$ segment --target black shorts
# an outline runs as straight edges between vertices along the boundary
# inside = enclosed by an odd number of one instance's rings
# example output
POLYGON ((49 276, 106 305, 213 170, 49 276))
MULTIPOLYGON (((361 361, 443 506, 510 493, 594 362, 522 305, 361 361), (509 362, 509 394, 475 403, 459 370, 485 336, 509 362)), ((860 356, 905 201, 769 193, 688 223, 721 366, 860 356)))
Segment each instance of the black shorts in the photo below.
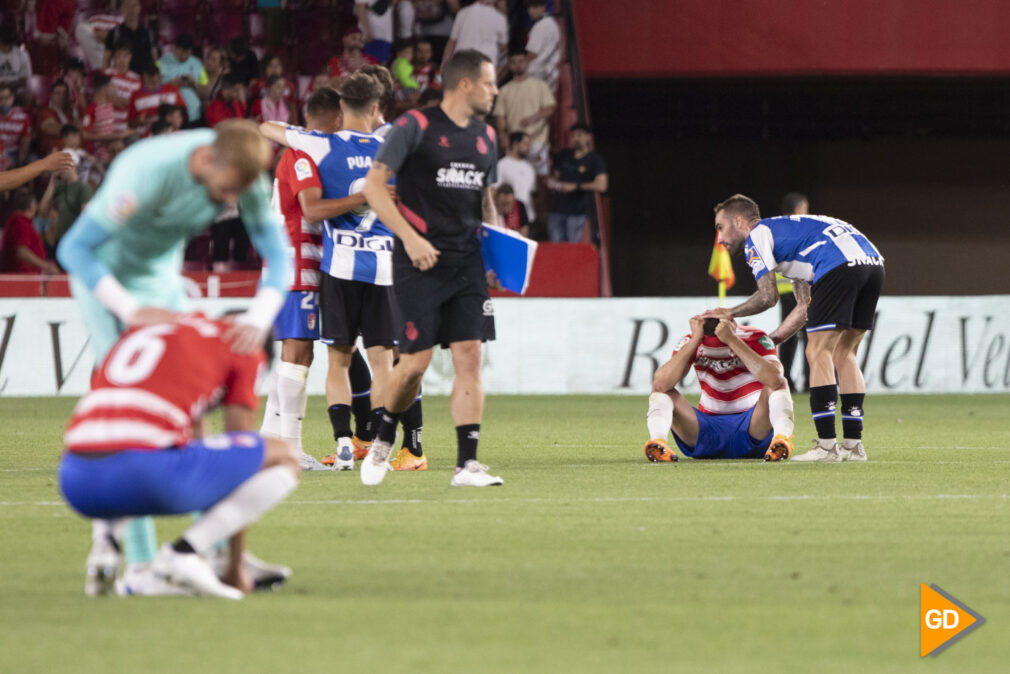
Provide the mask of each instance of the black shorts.
POLYGON ((495 339, 495 328, 492 303, 489 295, 482 261, 466 266, 437 266, 427 271, 419 271, 407 262, 397 264, 394 257, 394 291, 400 314, 397 336, 400 351, 409 354, 433 348, 436 344, 446 348, 450 343, 474 340, 487 341, 495 339))
POLYGON ((836 329, 851 329, 872 330, 877 307, 885 276, 884 266, 876 265, 839 266, 831 270, 814 283, 811 288, 811 299, 807 314, 807 328, 807 333, 836 329))
POLYGON ((396 327, 396 308, 391 286, 384 286, 363 282, 336 278, 327 274, 321 274, 319 294, 320 340, 328 345, 347 346, 353 345, 360 333, 366 348, 374 346, 393 346, 395 342, 396 327))

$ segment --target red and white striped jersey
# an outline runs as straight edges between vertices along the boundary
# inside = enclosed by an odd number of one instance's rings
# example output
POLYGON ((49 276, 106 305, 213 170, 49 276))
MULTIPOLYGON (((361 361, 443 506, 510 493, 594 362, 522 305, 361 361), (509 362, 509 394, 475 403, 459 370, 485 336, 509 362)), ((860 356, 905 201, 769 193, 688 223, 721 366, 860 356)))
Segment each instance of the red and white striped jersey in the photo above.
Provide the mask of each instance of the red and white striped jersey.
POLYGON ((82 124, 83 128, 98 135, 105 135, 110 134, 116 131, 116 114, 115 107, 110 103, 104 103, 100 104, 92 102, 88 107, 82 120, 82 124))
MULTIPOLYGON (((131 71, 124 73, 119 73, 112 68, 108 68, 103 73, 111 78, 111 86, 116 95, 128 101, 136 91, 140 90, 142 86, 141 76, 131 71)), ((129 104, 121 107, 116 107, 116 132, 128 129, 129 109, 129 104)))
POLYGON ((318 291, 320 274, 320 262, 322 255, 322 222, 312 223, 305 219, 297 195, 305 189, 322 186, 317 167, 310 157, 303 152, 289 149, 284 152, 276 168, 273 203, 278 212, 283 216, 290 239, 294 276, 290 283, 290 291, 318 291))
POLYGON ((182 315, 177 324, 160 324, 128 331, 119 339, 92 378, 92 390, 78 402, 64 436, 65 447, 72 452, 111 452, 132 449, 151 450, 185 446, 192 438, 192 426, 206 411, 219 404, 238 405, 256 410, 258 400, 254 389, 259 369, 264 359, 262 352, 241 356, 234 354, 222 338, 226 325, 198 314, 182 315))
POLYGON ((152 92, 142 88, 134 92, 130 98, 129 113, 129 119, 141 117, 153 118, 157 116, 159 105, 166 104, 181 106, 185 104, 180 91, 175 85, 167 84, 162 84, 157 91, 152 92))
POLYGON ((27 111, 23 108, 18 106, 12 106, 6 114, 0 113, 0 139, 4 142, 5 146, 13 151, 18 147, 22 138, 31 136, 31 117, 27 111))
MULTIPOLYGON (((729 347, 713 336, 705 336, 690 359, 699 380, 702 393, 698 409, 707 414, 734 414, 744 412, 755 406, 761 393, 763 386, 729 347)), ((766 359, 778 362, 777 352, 773 342, 762 330, 748 326, 738 326, 736 335, 760 356, 766 359)), ((686 335, 673 350, 675 354, 689 342, 690 335, 686 335)))

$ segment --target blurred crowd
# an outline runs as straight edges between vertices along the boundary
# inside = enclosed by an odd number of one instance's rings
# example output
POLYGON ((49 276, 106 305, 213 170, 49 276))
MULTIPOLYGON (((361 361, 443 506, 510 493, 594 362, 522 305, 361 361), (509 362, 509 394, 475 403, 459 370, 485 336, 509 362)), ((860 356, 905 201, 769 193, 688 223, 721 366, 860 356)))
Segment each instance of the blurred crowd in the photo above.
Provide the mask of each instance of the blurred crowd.
MULTIPOLYGON (((500 94, 489 122, 497 128, 501 154, 497 202, 500 224, 536 238, 564 241, 589 241, 588 221, 594 192, 606 192, 606 170, 602 158, 592 150, 589 128, 579 123, 558 133, 558 75, 563 58, 563 37, 553 0, 142 0, 7 0, 0 15, 0 170, 18 168, 58 150, 73 154, 73 166, 41 177, 3 198, 4 233, 0 243, 0 272, 58 272, 51 252, 87 203, 116 155, 141 138, 214 125, 237 116, 302 124, 307 96, 321 87, 339 88, 343 79, 365 66, 384 65, 392 74, 393 90, 387 101, 387 120, 410 108, 436 105, 441 101, 439 65, 457 49, 475 48, 487 54, 498 67, 500 94), (560 136, 570 140, 570 148, 555 147, 560 136)), ((186 250, 189 269, 257 268, 258 264, 234 213, 226 213, 186 250)))

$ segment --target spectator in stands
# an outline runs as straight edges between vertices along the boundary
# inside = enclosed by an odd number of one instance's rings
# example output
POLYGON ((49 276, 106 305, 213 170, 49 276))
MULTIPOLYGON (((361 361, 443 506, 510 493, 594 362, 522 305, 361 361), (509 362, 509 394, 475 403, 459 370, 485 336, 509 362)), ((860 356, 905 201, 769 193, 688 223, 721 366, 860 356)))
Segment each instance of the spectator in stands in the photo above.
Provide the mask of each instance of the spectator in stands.
POLYGON ((52 151, 60 147, 60 134, 62 127, 75 122, 74 113, 70 101, 69 87, 64 80, 60 79, 53 82, 50 88, 48 104, 36 112, 35 121, 38 137, 38 145, 40 154, 47 155, 52 151))
POLYGON ((418 89, 422 91, 430 87, 441 88, 441 79, 437 65, 433 59, 433 48, 431 40, 423 38, 417 41, 414 48, 413 75, 418 84, 418 89))
POLYGON ((415 12, 412 0, 396 0, 394 8, 395 12, 394 21, 394 35, 397 40, 405 40, 413 42, 415 37, 415 12))
POLYGON ((246 117, 246 107, 241 97, 243 89, 241 82, 234 74, 228 73, 223 76, 221 86, 217 97, 207 106, 206 117, 208 125, 212 127, 227 119, 240 118, 246 117))
POLYGON ((158 62, 158 66, 164 79, 170 84, 178 88, 184 100, 188 119, 194 121, 200 119, 202 112, 202 106, 197 87, 207 86, 207 76, 200 59, 193 55, 194 42, 192 36, 184 33, 177 37, 172 51, 164 55, 158 62))
POLYGON ((274 74, 268 78, 265 96, 254 101, 249 115, 259 122, 274 121, 286 123, 292 123, 297 121, 289 104, 284 98, 287 82, 282 76, 274 74))
POLYGON ((159 107, 165 103, 183 106, 185 102, 176 86, 162 83, 160 71, 152 64, 142 76, 142 88, 134 92, 130 99, 129 112, 129 124, 135 128, 147 128, 157 118, 159 107))
POLYGON ((60 240, 79 216, 94 194, 94 189, 85 181, 81 179, 76 169, 72 167, 65 170, 55 173, 51 180, 51 185, 56 185, 51 200, 52 208, 55 212, 55 217, 50 218, 50 226, 46 232, 46 244, 48 250, 54 251, 60 240))
POLYGON ((254 106, 256 101, 266 95, 267 81, 271 76, 280 76, 285 82, 283 98, 289 105, 293 113, 296 109, 297 103, 297 87, 286 74, 284 62, 279 55, 269 55, 261 62, 263 75, 252 82, 249 91, 249 103, 254 106))
POLYGON ((420 109, 430 108, 439 106, 442 103, 443 93, 440 88, 426 88, 419 95, 416 102, 416 107, 420 109))
POLYGON ((403 91, 410 92, 410 94, 416 93, 420 87, 418 82, 413 75, 413 67, 414 47, 409 40, 398 40, 394 49, 396 56, 391 65, 390 70, 396 83, 397 88, 403 91))
POLYGON ((46 157, 19 168, 0 171, 0 193, 13 190, 33 180, 45 172, 62 170, 73 165, 73 158, 69 153, 58 151, 46 157))
POLYGON ((84 64, 80 59, 70 58, 65 62, 59 77, 67 84, 70 109, 72 117, 75 122, 79 121, 86 106, 86 69, 84 64))
POLYGON ((129 129, 129 104, 133 94, 141 89, 143 85, 141 75, 129 69, 132 61, 132 45, 128 41, 116 45, 114 49, 110 67, 102 72, 110 78, 111 88, 109 94, 109 100, 115 107, 115 131, 121 132, 129 129))
POLYGON ((582 241, 584 226, 594 208, 595 194, 606 192, 608 188, 608 177, 604 160, 600 155, 591 149, 591 133, 587 124, 575 123, 570 130, 572 148, 560 151, 555 159, 553 174, 548 186, 554 191, 548 222, 549 239, 553 242, 577 242, 582 241))
POLYGON ((212 47, 206 52, 203 66, 206 73, 208 81, 206 86, 200 91, 205 110, 207 105, 216 98, 220 89, 223 77, 228 71, 227 51, 220 47, 212 47))
POLYGON ((12 23, 6 23, 0 26, 0 84, 7 84, 12 86, 16 96, 24 89, 28 79, 32 76, 32 69, 30 56, 25 48, 18 44, 17 27, 12 23))
POLYGON ((91 144, 91 152, 102 162, 107 165, 125 146, 125 141, 137 132, 121 126, 117 123, 117 111, 112 101, 113 91, 111 78, 107 75, 96 75, 93 80, 93 100, 86 110, 82 120, 82 136, 84 141, 91 144))
POLYGON ((152 123, 150 130, 150 136, 156 136, 173 133, 173 129, 169 122, 159 119, 152 123))
POLYGON ((553 93, 543 81, 529 76, 527 71, 528 59, 524 50, 516 50, 509 57, 509 67, 512 73, 512 80, 501 88, 494 110, 497 120, 499 136, 504 139, 510 132, 521 131, 528 134, 531 140, 528 158, 538 175, 546 175, 549 171, 549 126, 548 121, 557 106, 553 93))
POLYGON ((105 62, 106 41, 110 32, 123 22, 123 15, 114 11, 105 10, 88 15, 80 17, 74 32, 75 38, 83 53, 85 62, 90 70, 100 70, 104 68, 105 62))
POLYGON ((258 60, 254 52, 249 48, 248 39, 243 36, 238 36, 230 41, 227 52, 230 75, 244 88, 240 93, 245 101, 245 90, 253 80, 259 76, 259 67, 258 60))
POLYGON ((458 11, 441 62, 443 66, 456 50, 474 49, 486 55, 498 70, 502 64, 502 56, 508 44, 508 26, 504 14, 496 8, 494 0, 477 0, 473 4, 458 11))
POLYGON ((376 60, 363 52, 364 38, 360 28, 356 25, 348 28, 342 38, 342 50, 340 54, 331 58, 328 64, 331 79, 341 80, 366 65, 376 64, 376 60))
POLYGON ((0 83, 0 141, 6 162, 5 169, 23 165, 28 156, 31 142, 31 118, 27 111, 16 105, 13 85, 0 83))
POLYGON ((441 63, 448 40, 452 30, 454 17, 460 9, 460 0, 413 0, 413 6, 418 36, 431 44, 434 63, 441 63))
POLYGON ((498 224, 504 228, 517 231, 524 236, 528 237, 530 232, 530 221, 525 206, 517 198, 511 185, 506 182, 495 187, 495 204, 498 215, 498 224))
POLYGON ((285 15, 284 10, 287 0, 256 0, 257 13, 262 17, 264 29, 264 41, 267 46, 277 48, 283 44, 285 25, 285 15))
POLYGON ((508 147, 506 155, 499 160, 497 170, 499 185, 508 184, 514 190, 515 198, 524 206, 530 222, 536 220, 533 197, 537 182, 535 169, 527 159, 530 149, 530 137, 526 132, 516 131, 509 134, 507 138, 508 147))
POLYGON ((38 204, 35 196, 30 189, 24 187, 15 192, 11 200, 13 211, 6 222, 0 242, 0 273, 9 273, 28 274, 37 273, 60 274, 60 269, 54 262, 47 260, 43 240, 33 223, 38 204))
POLYGON ((530 60, 528 70, 530 76, 543 80, 554 93, 557 89, 561 51, 561 37, 560 30, 556 21, 553 17, 547 14, 547 0, 528 0, 528 12, 533 24, 530 30, 526 46, 527 55, 530 60))
POLYGON ((362 32, 364 44, 363 49, 364 53, 373 58, 377 63, 388 64, 391 59, 391 48, 394 34, 393 25, 394 12, 391 8, 397 0, 355 0, 354 10, 358 20, 358 26, 362 32))
POLYGON ((82 147, 82 134, 80 128, 70 123, 62 127, 60 133, 60 140, 61 148, 72 155, 75 160, 77 174, 81 181, 97 186, 103 174, 103 170, 97 158, 82 147))
POLYGON ((157 53, 155 49, 157 42, 153 33, 147 24, 141 20, 141 5, 140 0, 123 0, 121 8, 123 16, 123 22, 108 33, 105 44, 106 49, 105 64, 109 64, 113 53, 120 43, 128 43, 131 48, 131 60, 128 69, 136 73, 144 73, 154 66, 157 59, 157 53))
POLYGON ((158 110, 158 121, 162 121, 169 125, 170 130, 173 132, 181 130, 185 124, 186 120, 186 114, 183 106, 168 104, 161 104, 158 110))
POLYGON ((35 29, 39 42, 52 45, 58 45, 61 53, 69 45, 72 25, 77 9, 76 0, 40 0, 37 5, 35 29))

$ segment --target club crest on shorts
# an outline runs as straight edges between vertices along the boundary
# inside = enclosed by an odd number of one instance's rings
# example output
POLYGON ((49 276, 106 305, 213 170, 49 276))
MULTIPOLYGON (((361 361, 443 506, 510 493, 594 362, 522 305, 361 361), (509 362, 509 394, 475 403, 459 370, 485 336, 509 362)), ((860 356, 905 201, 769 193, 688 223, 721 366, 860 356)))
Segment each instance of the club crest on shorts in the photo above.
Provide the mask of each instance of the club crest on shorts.
POLYGON ((407 321, 405 325, 405 335, 409 341, 413 341, 417 339, 419 334, 416 325, 411 321, 407 321))
POLYGON ((310 330, 315 330, 317 323, 317 313, 310 313, 306 315, 307 328, 310 330))
POLYGON ((486 299, 483 304, 483 316, 493 316, 494 314, 493 307, 493 303, 491 299, 486 299))

